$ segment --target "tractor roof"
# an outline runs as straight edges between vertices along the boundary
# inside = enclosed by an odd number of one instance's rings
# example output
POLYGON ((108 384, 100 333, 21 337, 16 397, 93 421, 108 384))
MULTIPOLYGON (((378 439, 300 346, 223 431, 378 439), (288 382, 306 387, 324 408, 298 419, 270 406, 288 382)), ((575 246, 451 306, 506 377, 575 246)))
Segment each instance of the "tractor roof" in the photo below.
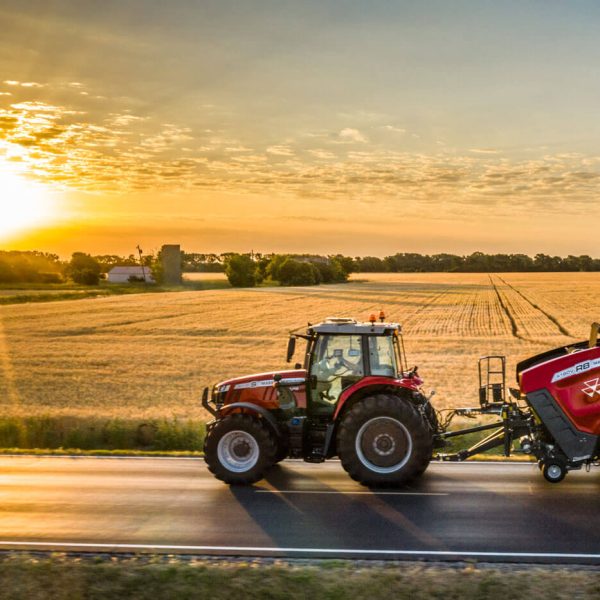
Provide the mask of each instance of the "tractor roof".
POLYGON ((359 322, 352 318, 334 317, 329 317, 324 321, 315 325, 309 324, 307 332, 310 335, 318 334, 377 335, 391 335, 393 331, 401 332, 401 325, 396 323, 366 322, 359 322))

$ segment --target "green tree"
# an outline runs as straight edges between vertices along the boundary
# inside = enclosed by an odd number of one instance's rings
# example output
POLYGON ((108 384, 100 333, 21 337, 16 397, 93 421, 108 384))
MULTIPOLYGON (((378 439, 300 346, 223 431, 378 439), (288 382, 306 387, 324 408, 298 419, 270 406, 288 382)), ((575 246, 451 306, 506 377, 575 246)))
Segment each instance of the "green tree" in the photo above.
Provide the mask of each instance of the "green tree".
POLYGON ((98 261, 88 254, 80 252, 75 252, 72 256, 67 268, 67 273, 75 283, 86 285, 98 285, 101 271, 101 266, 98 261))
POLYGON ((383 272, 387 270, 386 266, 381 258, 368 256, 362 258, 356 257, 355 261, 356 266, 356 270, 360 272, 383 272))
MULTIPOLYGON (((338 269, 335 265, 339 266, 339 268, 345 275, 341 280, 346 281, 349 275, 355 271, 357 266, 354 260, 350 257, 338 254, 330 258, 330 262, 334 265, 334 269, 338 269)), ((339 281, 340 279, 335 279, 339 281)))
POLYGON ((280 281, 280 270, 283 265, 290 257, 289 255, 285 254, 276 254, 271 257, 270 261, 265 270, 268 277, 275 281, 280 281))
POLYGON ((279 269, 279 275, 278 279, 281 284, 290 286, 299 285, 317 285, 320 281, 320 275, 316 266, 309 262, 303 262, 287 257, 279 269))
POLYGON ((257 267, 253 260, 248 255, 230 254, 227 258, 225 264, 225 273, 229 281, 233 287, 252 287, 256 286, 258 279, 257 267))

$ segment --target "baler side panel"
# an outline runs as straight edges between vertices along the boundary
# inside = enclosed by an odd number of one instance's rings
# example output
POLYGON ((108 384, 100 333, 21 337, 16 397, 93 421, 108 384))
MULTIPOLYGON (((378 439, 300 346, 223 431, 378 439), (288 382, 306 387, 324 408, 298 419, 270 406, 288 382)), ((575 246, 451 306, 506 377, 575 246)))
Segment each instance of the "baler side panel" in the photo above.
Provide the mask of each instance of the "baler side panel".
POLYGON ((598 436, 579 431, 566 416, 548 390, 543 389, 527 394, 527 400, 558 444, 566 456, 571 460, 585 460, 593 455, 598 442, 598 436))
POLYGON ((540 390, 547 390, 577 430, 596 436, 600 435, 600 347, 595 347, 574 352, 531 367, 521 373, 521 391, 527 395, 540 390))

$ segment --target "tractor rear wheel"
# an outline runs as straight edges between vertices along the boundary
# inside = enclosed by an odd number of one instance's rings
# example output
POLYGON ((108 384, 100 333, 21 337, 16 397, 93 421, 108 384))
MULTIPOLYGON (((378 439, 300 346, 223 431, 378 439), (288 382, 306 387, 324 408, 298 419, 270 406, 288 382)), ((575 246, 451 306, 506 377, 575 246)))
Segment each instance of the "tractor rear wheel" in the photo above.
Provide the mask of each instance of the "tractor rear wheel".
POLYGON ((364 485, 375 486, 399 486, 409 482, 423 473, 427 467, 432 455, 432 432, 416 409, 407 401, 396 396, 385 394, 378 394, 363 399, 352 407, 342 420, 337 437, 337 449, 342 465, 351 477, 364 485))
POLYGON ((276 451, 276 446, 274 438, 269 428, 259 419, 247 414, 236 413, 225 417, 216 423, 207 436, 204 447, 205 459, 209 469, 217 478, 229 484, 252 484, 261 479, 265 470, 274 464, 276 451))

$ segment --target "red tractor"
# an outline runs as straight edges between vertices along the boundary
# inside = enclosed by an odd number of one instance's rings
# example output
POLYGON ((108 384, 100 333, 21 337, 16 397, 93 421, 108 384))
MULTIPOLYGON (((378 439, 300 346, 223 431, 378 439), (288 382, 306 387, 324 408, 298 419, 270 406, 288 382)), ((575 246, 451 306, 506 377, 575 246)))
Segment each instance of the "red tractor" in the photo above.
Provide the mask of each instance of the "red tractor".
POLYGON ((534 456, 548 482, 560 482, 568 471, 597 463, 600 453, 600 347, 597 341, 600 325, 594 323, 590 340, 540 354, 517 364, 518 387, 506 393, 504 356, 488 356, 479 360, 479 407, 448 410, 442 418, 425 394, 416 367, 408 369, 400 325, 386 322, 382 312, 378 323, 374 315, 366 324, 347 318, 330 318, 317 325, 309 325, 305 333, 290 334, 286 361, 291 362, 298 337, 307 341, 304 363, 289 370, 257 374, 223 381, 214 386, 209 399, 209 389, 205 387, 202 405, 216 418, 206 426, 205 460, 213 475, 229 484, 251 484, 261 479, 265 470, 288 456, 316 463, 337 456, 351 477, 368 486, 400 486, 423 474, 433 457, 434 448, 443 448, 449 438, 492 429, 492 433, 473 446, 452 454, 436 454, 438 460, 463 460, 501 445, 507 457, 514 451, 534 456), (447 429, 455 416, 496 415, 494 422, 456 431, 447 429))

